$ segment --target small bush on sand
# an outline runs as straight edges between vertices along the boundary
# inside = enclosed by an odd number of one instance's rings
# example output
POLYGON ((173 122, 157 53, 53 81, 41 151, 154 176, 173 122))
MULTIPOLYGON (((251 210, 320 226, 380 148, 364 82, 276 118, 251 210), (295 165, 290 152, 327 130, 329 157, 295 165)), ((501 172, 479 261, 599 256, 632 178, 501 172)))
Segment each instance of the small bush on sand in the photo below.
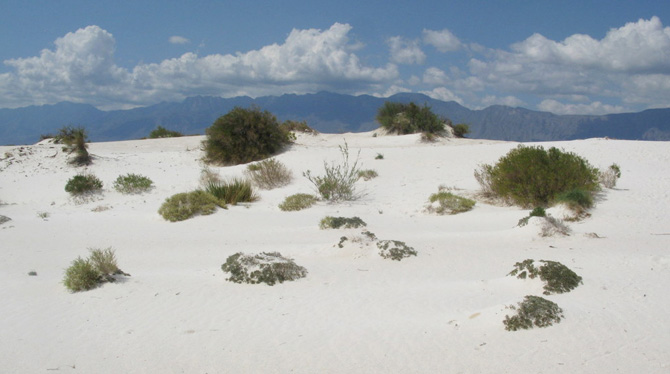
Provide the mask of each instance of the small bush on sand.
POLYGON ((384 155, 380 153, 377 153, 377 155, 375 157, 376 160, 382 160, 384 159, 384 155))
POLYGON ((306 121, 299 121, 287 120, 279 125, 280 129, 286 132, 294 132, 294 133, 298 132, 307 134, 316 135, 320 132, 308 126, 306 121))
POLYGON ((599 179, 600 184, 607 188, 611 189, 615 187, 618 180, 621 176, 621 171, 619 165, 613 164, 604 171, 600 172, 599 179))
POLYGON ((563 311, 558 305, 553 302, 537 296, 525 296, 523 301, 519 303, 517 307, 511 305, 509 308, 518 312, 513 317, 507 316, 503 322, 507 331, 516 331, 522 329, 530 329, 535 326, 540 328, 550 326, 554 323, 559 323, 564 316, 563 311))
POLYGON ((113 250, 111 247, 103 250, 99 249, 90 249, 91 253, 89 257, 89 260, 91 263, 105 279, 111 279, 113 281, 112 275, 123 273, 118 267, 116 258, 113 250))
POLYGON ((451 126, 453 130, 454 136, 458 138, 464 138, 466 134, 470 133, 469 125, 462 123, 460 124, 456 124, 451 126))
POLYGON ((326 174, 323 176, 312 176, 311 171, 307 171, 303 174, 309 181, 313 183, 322 198, 331 202, 356 200, 363 195, 357 192, 355 184, 359 178, 358 157, 353 164, 349 164, 349 153, 348 144, 345 142, 344 146, 339 146, 340 151, 343 159, 342 164, 328 164, 324 161, 324 167, 326 174))
POLYGON ((461 197, 453 194, 445 190, 440 190, 439 192, 431 195, 429 199, 431 204, 427 208, 428 212, 433 212, 441 215, 448 214, 456 214, 472 210, 476 202, 473 200, 461 197))
POLYGON ((435 135, 444 133, 445 126, 451 122, 441 118, 437 115, 433 113, 428 105, 419 106, 412 102, 408 104, 386 101, 383 106, 378 109, 376 119, 386 131, 400 135, 418 133, 430 134, 435 135))
POLYGON ((255 192, 251 184, 248 180, 235 178, 227 181, 219 182, 210 182, 206 187, 206 192, 214 196, 222 203, 227 204, 235 205, 239 203, 258 201, 258 196, 255 192))
POLYGON ((565 293, 571 291, 582 283, 582 277, 578 276, 575 272, 559 262, 540 260, 541 266, 536 266, 537 263, 532 259, 528 259, 521 262, 517 262, 514 266, 514 269, 507 275, 515 276, 520 279, 524 279, 528 278, 532 279, 539 277, 545 284, 543 294, 548 295, 558 293, 565 293))
POLYGON ((568 191, 564 192, 556 196, 556 202, 564 204, 578 216, 585 215, 587 210, 594 206, 594 202, 593 195, 591 192, 580 189, 575 189, 568 191))
POLYGON ((252 284, 265 283, 271 286, 278 282, 291 281, 306 277, 307 271, 305 268, 296 264, 292 259, 286 258, 277 252, 272 252, 253 255, 239 253, 229 256, 221 268, 224 273, 230 273, 230 277, 226 280, 237 283, 245 283, 252 284))
POLYGON ((260 188, 269 190, 275 188, 286 186, 291 182, 293 177, 291 171, 282 163, 273 158, 254 163, 247 166, 246 174, 253 183, 260 188))
POLYGON ((65 276, 63 283, 68 290, 75 292, 89 290, 97 287, 101 280, 101 275, 90 261, 79 257, 73 261, 71 266, 66 269, 65 276))
POLYGON ((87 165, 91 164, 92 160, 87 150, 87 145, 88 137, 85 129, 81 127, 76 128, 68 126, 60 129, 59 134, 55 137, 56 142, 62 143, 64 144, 63 151, 67 152, 70 154, 75 153, 75 157, 69 161, 71 164, 79 166, 87 165))
POLYGON ((218 206, 225 209, 225 204, 214 196, 202 190, 196 190, 191 192, 176 194, 166 199, 159 209, 158 213, 165 219, 172 222, 182 221, 190 218, 198 214, 203 215, 213 214, 218 206))
POLYGON ((544 208, 540 207, 535 207, 529 214, 529 215, 519 220, 518 225, 518 226, 522 227, 527 225, 530 218, 533 217, 546 217, 546 211, 544 208))
POLYGON ((135 174, 127 174, 125 175, 120 175, 115 181, 113 185, 116 190, 121 193, 126 194, 133 194, 145 192, 151 189, 153 185, 153 181, 147 177, 141 175, 135 174))
POLYGON ((170 130, 167 129, 161 126, 158 126, 158 127, 150 132, 148 138, 152 139, 161 138, 181 137, 184 135, 181 133, 176 131, 170 130))
POLYGON ((302 193, 298 193, 287 197, 285 199, 278 207, 283 211, 297 211, 301 210, 306 209, 314 205, 318 200, 316 196, 309 194, 302 193))
POLYGON ((342 228, 344 229, 365 227, 366 223, 362 219, 358 217, 353 217, 349 218, 345 217, 338 217, 326 216, 321 220, 319 225, 321 229, 338 229, 342 228))
POLYGON ((102 189, 103 185, 102 181, 95 176, 91 174, 78 174, 68 180, 65 187, 65 191, 71 194, 76 196, 85 194, 98 192, 102 189))
POLYGON ((359 179, 363 179, 364 181, 368 181, 374 178, 378 177, 378 173, 374 170, 370 169, 365 169, 367 170, 359 170, 358 174, 359 178, 359 179))
POLYGON ((392 240, 381 240, 377 242, 377 246, 380 250, 379 254, 382 258, 400 261, 404 258, 411 256, 416 256, 417 252, 414 248, 407 246, 404 242, 400 241, 392 240))
POLYGON ((598 170, 590 165, 586 160, 573 153, 565 152, 553 147, 547 150, 540 146, 526 146, 520 145, 501 158, 494 166, 484 165, 475 172, 475 176, 482 186, 483 191, 523 207, 534 206, 548 206, 554 203, 559 194, 578 189, 588 192, 594 192, 598 187, 598 170))
POLYGON ((570 228, 561 220, 547 214, 543 219, 540 236, 545 237, 550 237, 554 236, 558 234, 566 236, 570 235, 570 228))

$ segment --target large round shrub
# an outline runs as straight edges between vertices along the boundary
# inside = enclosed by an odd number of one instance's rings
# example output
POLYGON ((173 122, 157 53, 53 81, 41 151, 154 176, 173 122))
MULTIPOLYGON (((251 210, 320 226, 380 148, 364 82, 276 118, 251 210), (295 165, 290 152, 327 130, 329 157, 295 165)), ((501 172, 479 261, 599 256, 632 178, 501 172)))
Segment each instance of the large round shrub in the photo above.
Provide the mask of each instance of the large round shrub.
POLYGON ((419 106, 411 102, 407 104, 395 102, 385 102, 383 106, 379 108, 376 118, 383 128, 389 132, 401 135, 423 132, 423 133, 436 134, 443 133, 448 122, 442 119, 431 111, 430 107, 426 106, 419 106))
POLYGON ((483 188, 494 195, 524 207, 548 206, 555 202, 559 195, 568 191, 579 190, 594 192, 598 187, 598 170, 590 165, 585 159, 571 152, 565 152, 553 147, 547 150, 540 146, 526 146, 520 145, 501 158, 494 166, 484 165, 475 174, 483 188))
POLYGON ((202 142, 205 153, 205 162, 227 165, 236 165, 264 159, 278 153, 287 144, 291 142, 291 133, 281 129, 276 117, 267 111, 262 111, 256 107, 247 109, 236 107, 229 112, 216 120, 206 131, 207 138, 202 142))

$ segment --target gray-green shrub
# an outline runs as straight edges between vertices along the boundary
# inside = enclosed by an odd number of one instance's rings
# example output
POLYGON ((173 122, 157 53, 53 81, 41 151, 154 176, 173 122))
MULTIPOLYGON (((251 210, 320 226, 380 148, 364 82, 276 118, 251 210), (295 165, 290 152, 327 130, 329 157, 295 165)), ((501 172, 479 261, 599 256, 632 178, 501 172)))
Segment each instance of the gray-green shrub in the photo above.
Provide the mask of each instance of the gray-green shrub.
POLYGON ((517 262, 514 266, 514 269, 507 275, 515 276, 520 279, 528 278, 532 279, 539 277, 545 284, 543 293, 546 295, 557 293, 565 293, 570 291, 579 286, 582 282, 582 278, 566 266, 559 262, 540 260, 541 266, 536 266, 536 262, 531 259, 527 259, 521 262, 517 262))
POLYGON ((357 217, 340 217, 326 216, 321 220, 319 225, 321 229, 337 229, 344 228, 344 229, 365 227, 367 225, 361 218, 357 217))
POLYGON ((232 282, 254 284, 265 283, 271 286, 278 282, 291 281, 307 276, 307 270, 303 267, 298 265, 291 259, 284 257, 278 252, 263 253, 254 255, 244 254, 240 252, 228 257, 226 261, 221 268, 224 273, 230 273, 230 277, 226 279, 232 282))
POLYGON ((297 211, 301 210, 306 209, 314 205, 318 200, 316 196, 309 194, 302 193, 298 193, 287 197, 285 199, 279 206, 280 210, 285 211, 297 211))
POLYGON ((286 186, 292 181, 292 172, 282 163, 273 158, 270 159, 264 160, 247 166, 246 174, 253 182, 257 186, 262 189, 271 189, 286 186))
POLYGON ((330 163, 330 165, 324 162, 325 175, 321 176, 312 176, 310 169, 303 174, 309 181, 313 183, 320 196, 324 199, 332 202, 356 200, 362 196, 356 189, 355 183, 359 180, 359 175, 358 156, 352 165, 349 161, 349 151, 348 144, 345 142, 344 146, 338 146, 343 159, 341 164, 330 163))
POLYGON ((618 180, 621 176, 621 169, 616 163, 611 165, 606 169, 600 173, 599 178, 599 182, 605 187, 610 189, 615 187, 618 180))
POLYGON ((68 180, 65 187, 65 191, 75 196, 89 193, 93 193, 101 191, 104 183, 94 175, 90 174, 78 174, 68 180))
POLYGON ((72 262, 71 266, 66 269, 63 283, 67 289, 73 292, 83 291, 92 289, 98 286, 101 280, 101 274, 89 260, 79 257, 72 262))
POLYGON ((226 208, 225 203, 221 201, 214 196, 202 190, 197 190, 189 192, 176 194, 166 199, 159 209, 158 213, 165 219, 172 222, 182 221, 190 218, 198 214, 203 215, 213 214, 217 207, 226 208))
POLYGON ((405 242, 394 240, 381 240, 377 242, 377 246, 380 251, 379 253, 382 258, 394 260, 399 261, 410 256, 416 256, 417 252, 414 248, 407 246, 405 242))
POLYGON ((426 105, 421 107, 412 102, 408 104, 386 101, 383 106, 378 109, 376 119, 384 129, 391 133, 395 133, 399 135, 416 133, 441 134, 443 133, 448 122, 448 120, 443 119, 431 111, 430 107, 426 105))
POLYGON ((132 194, 145 192, 149 190, 153 187, 153 181, 147 177, 141 175, 128 173, 130 174, 121 175, 114 181, 113 187, 119 192, 125 194, 132 194))
POLYGON ((564 316, 563 311, 557 304, 541 297, 528 295, 516 306, 510 306, 509 308, 517 311, 517 314, 511 317, 507 315, 503 323, 507 331, 516 331, 522 329, 530 329, 535 326, 540 328, 550 326, 554 323, 559 323, 564 316))
POLYGON ((358 174, 359 178, 360 179, 364 179, 362 180, 368 181, 374 178, 378 177, 378 173, 374 170, 370 169, 365 169, 367 170, 359 170, 358 174))
POLYGON ((427 209, 430 212, 434 212, 438 214, 456 214, 472 210, 476 202, 470 199, 455 195, 447 191, 442 190, 437 193, 431 195, 429 198, 430 204, 427 209))

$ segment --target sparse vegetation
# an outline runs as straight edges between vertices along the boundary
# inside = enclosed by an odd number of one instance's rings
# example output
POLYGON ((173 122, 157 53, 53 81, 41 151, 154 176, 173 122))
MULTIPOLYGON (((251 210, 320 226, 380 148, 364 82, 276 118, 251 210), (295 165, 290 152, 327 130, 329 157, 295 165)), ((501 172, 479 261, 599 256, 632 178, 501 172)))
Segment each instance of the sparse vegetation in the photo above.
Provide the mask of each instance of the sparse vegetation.
POLYGON ((313 135, 317 135, 319 132, 312 128, 308 126, 306 121, 298 121, 288 120, 280 124, 281 129, 286 132, 299 132, 313 135))
POLYGON ((473 208, 476 203, 474 200, 468 199, 454 194, 443 189, 440 189, 439 193, 432 194, 429 199, 431 204, 427 208, 428 212, 433 212, 441 215, 448 214, 456 214, 469 211, 473 208))
POLYGON ((616 163, 611 165, 605 170, 601 172, 599 176, 599 180, 600 184, 607 188, 611 189, 615 187, 619 178, 621 177, 621 169, 616 163))
POLYGON ((85 129, 82 127, 76 127, 67 126, 60 129, 59 134, 55 137, 56 141, 64 144, 63 151, 70 154, 75 153, 75 157, 69 161, 71 164, 79 166, 87 165, 91 164, 92 160, 90 155, 87 150, 87 146, 88 136, 85 129))
POLYGON ((116 282, 114 275, 119 275, 130 276, 119 269, 113 248, 108 248, 103 250, 97 249, 90 249, 91 254, 87 260, 80 257, 73 261, 72 265, 66 270, 63 282, 66 288, 73 292, 83 291, 92 289, 105 282, 116 282))
POLYGON ((570 233, 570 229, 563 221, 552 216, 547 215, 543 219, 540 236, 545 237, 549 237, 553 236, 557 234, 568 236, 570 233))
POLYGON ((430 107, 426 105, 422 107, 417 105, 412 102, 408 104, 386 101, 383 106, 378 109, 378 113, 376 119, 386 131, 400 135, 418 133, 423 133, 435 135, 439 135, 444 133, 446 125, 451 123, 448 120, 442 119, 431 111, 430 107))
POLYGON ((308 271, 303 267, 298 265, 291 259, 283 257, 279 252, 271 252, 252 255, 239 253, 229 256, 221 268, 224 273, 230 273, 230 277, 226 279, 232 282, 254 284, 265 283, 271 286, 278 282, 291 281, 305 277, 308 271))
POLYGON ((147 177, 141 175, 128 173, 130 174, 120 175, 115 181, 113 185, 116 190, 121 193, 128 194, 132 194, 145 192, 151 189, 153 185, 153 181, 147 177))
POLYGON ((152 139, 161 138, 181 137, 184 135, 183 134, 177 131, 169 130, 161 126, 157 126, 157 128, 151 131, 149 134, 148 138, 152 139))
POLYGON ((314 205, 318 200, 316 196, 309 194, 302 193, 298 193, 287 197, 285 199, 278 207, 283 211, 297 211, 301 210, 306 209, 314 205))
POLYGON ((202 190, 196 190, 191 192, 176 194, 166 199, 159 209, 158 213, 165 219, 172 222, 182 221, 190 218, 196 215, 206 215, 213 214, 218 206, 225 209, 225 204, 214 196, 202 190))
POLYGON ((340 217, 326 216, 321 220, 319 225, 321 229, 337 229, 344 228, 344 229, 365 227, 367 225, 361 218, 357 217, 340 217))
POLYGON ((531 217, 546 217, 546 212, 544 208, 540 207, 535 207, 529 214, 529 215, 519 220, 518 225, 518 226, 522 227, 527 225, 531 217))
POLYGON ((540 260, 541 266, 536 266, 536 262, 530 258, 521 262, 517 262, 514 266, 514 269, 507 275, 515 276, 520 279, 524 279, 528 278, 532 279, 539 277, 545 284, 543 294, 548 295, 558 293, 565 293, 570 291, 578 286, 582 283, 582 277, 578 276, 575 272, 559 262, 540 260))
POLYGON ((103 185, 102 181, 95 176, 91 174, 78 174, 68 180, 65 187, 65 191, 75 196, 98 192, 102 190, 103 185))
POLYGON ((458 138, 464 138, 466 134, 470 133, 470 130, 469 125, 462 123, 461 124, 457 124, 450 126, 452 127, 454 136, 458 138))
POLYGON ((556 196, 556 202, 564 204, 578 216, 582 216, 586 214, 586 211, 592 207, 594 203, 593 195, 591 192, 580 189, 572 189, 574 190, 567 191, 560 194, 556 196))
POLYGON ((506 315, 503 323, 507 331, 516 331, 522 329, 530 329, 535 326, 540 328, 550 326, 554 323, 559 323, 564 316, 563 311, 557 304, 541 297, 528 295, 519 303, 517 307, 511 305, 509 308, 517 311, 517 314, 511 317, 506 315))
POLYGON ((367 170, 359 170, 358 174, 359 178, 359 179, 363 179, 364 181, 368 181, 378 176, 378 174, 375 170, 369 169, 365 169, 367 170))
POLYGON ((382 258, 394 260, 399 261, 410 256, 416 256, 417 252, 414 248, 407 246, 405 242, 394 240, 381 240, 377 242, 377 246, 380 250, 379 254, 382 258))
POLYGON ((332 202, 358 200, 362 195, 356 191, 355 183, 359 178, 358 156, 352 165, 349 162, 349 151, 348 144, 345 142, 344 146, 339 146, 340 151, 343 159, 342 164, 331 163, 330 165, 324 162, 325 176, 312 176, 310 169, 303 174, 307 179, 315 185, 317 191, 322 198, 332 202))
POLYGON ((256 161, 269 157, 279 152, 292 141, 291 133, 280 128, 279 123, 274 115, 267 111, 262 111, 256 107, 248 109, 236 107, 227 114, 218 118, 206 131, 206 138, 203 142, 203 149, 205 153, 204 160, 209 163, 225 165, 234 165, 256 161))
POLYGON ((384 155, 380 153, 377 153, 376 157, 374 158, 377 160, 382 160, 384 159, 384 155))
POLYGON ((271 189, 286 186, 292 181, 292 172, 282 163, 273 158, 247 165, 246 175, 253 181, 253 183, 261 189, 271 189))
POLYGON ((258 196, 255 192, 251 184, 252 183, 245 179, 235 178, 227 181, 211 182, 206 186, 206 192, 217 198, 221 203, 235 205, 239 203, 258 201, 258 196))
POLYGON ((483 165, 475 173, 475 177, 480 183, 485 194, 492 194, 502 199, 524 207, 533 206, 548 206, 554 204, 559 194, 578 189, 591 193, 598 188, 598 170, 594 168, 585 160, 576 154, 562 151, 553 147, 547 150, 540 146, 526 146, 520 145, 501 158, 495 166, 483 165))

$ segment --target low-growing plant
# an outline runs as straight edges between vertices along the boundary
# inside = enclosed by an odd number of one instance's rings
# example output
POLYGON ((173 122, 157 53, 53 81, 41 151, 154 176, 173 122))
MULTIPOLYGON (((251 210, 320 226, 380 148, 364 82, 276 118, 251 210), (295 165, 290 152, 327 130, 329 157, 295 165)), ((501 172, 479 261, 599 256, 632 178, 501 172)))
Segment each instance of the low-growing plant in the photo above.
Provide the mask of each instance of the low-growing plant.
POLYGON ((120 175, 115 181, 113 185, 116 190, 121 193, 128 194, 142 193, 151 189, 153 185, 153 181, 147 177, 141 175, 128 173, 130 174, 120 175))
POLYGON ((72 262, 71 266, 66 269, 63 283, 67 289, 73 292, 83 291, 92 289, 98 286, 101 281, 101 274, 89 260, 79 257, 72 262))
POLYGON ((326 216, 321 220, 319 225, 321 229, 337 229, 344 228, 344 229, 365 227, 367 225, 361 218, 357 217, 340 217, 326 216))
POLYGON ((299 132, 308 134, 317 135, 318 131, 308 126, 306 121, 299 121, 287 120, 279 125, 280 129, 286 132, 299 132))
POLYGON ((56 142, 62 143, 64 144, 63 151, 70 153, 75 153, 75 157, 70 160, 70 163, 78 166, 89 165, 92 161, 91 157, 87 150, 87 146, 88 136, 85 129, 82 127, 76 127, 67 126, 60 129, 59 133, 56 137, 56 142))
POLYGON ((529 214, 529 215, 519 220, 518 225, 518 226, 522 227, 527 225, 531 217, 546 217, 546 210, 542 207, 535 207, 529 214))
POLYGON ((123 273, 118 267, 116 257, 113 249, 110 247, 103 250, 101 249, 90 249, 89 261, 105 280, 110 281, 114 281, 113 275, 123 273))
POLYGON ((570 235, 570 228, 561 220, 547 214, 543 219, 540 236, 545 237, 550 237, 558 234, 566 236, 570 235))
POLYGON ((297 211, 301 210, 306 209, 314 205, 318 200, 316 196, 309 194, 301 193, 291 195, 285 198, 284 202, 279 205, 279 208, 283 211, 297 211))
POLYGON ((605 170, 600 172, 599 179, 600 184, 607 188, 611 189, 615 187, 618 180, 621 176, 621 170, 619 166, 615 163, 611 165, 605 170))
POLYGON ((184 135, 183 134, 177 131, 169 130, 161 126, 157 126, 157 128, 151 131, 149 134, 148 138, 152 139, 161 138, 181 137, 184 135))
POLYGON ((191 192, 176 194, 166 199, 159 209, 158 213, 165 219, 172 222, 182 221, 190 218, 196 215, 209 215, 214 213, 217 207, 226 208, 225 203, 209 193, 202 190, 196 190, 191 192))
POLYGON ((457 124, 450 126, 452 127, 454 136, 458 138, 464 138, 466 134, 470 132, 469 126, 468 124, 460 123, 462 124, 457 124))
POLYGON ((230 180, 221 182, 210 182, 206 187, 206 192, 212 195, 221 201, 222 203, 234 205, 245 202, 253 202, 259 199, 257 194, 256 194, 249 180, 235 178, 230 180))
POLYGON ((446 214, 456 214, 469 211, 473 208, 476 202, 473 200, 461 197, 444 190, 442 190, 437 193, 431 195, 429 199, 431 205, 426 209, 430 212, 434 212, 441 215, 446 214))
POLYGON ((95 176, 91 174, 78 174, 68 180, 65 187, 65 191, 73 195, 81 195, 85 194, 98 192, 102 189, 103 185, 102 181, 95 176))
POLYGON ((400 261, 404 258, 411 256, 416 256, 417 252, 414 248, 407 246, 405 242, 393 240, 381 240, 377 242, 377 246, 380 250, 379 254, 382 258, 400 261))
POLYGON ((254 255, 244 254, 240 252, 228 257, 226 261, 221 268, 224 273, 230 273, 230 277, 226 280, 236 283, 243 283, 254 284, 265 283, 271 286, 278 282, 291 281, 307 276, 307 270, 303 267, 298 265, 291 259, 284 257, 278 252, 263 253, 254 255))
POLYGON ((47 220, 45 219, 49 218, 50 214, 47 212, 38 212, 38 217, 44 220, 47 220))
POLYGON ((384 159, 384 155, 380 153, 377 153, 377 155, 375 157, 376 160, 380 160, 384 159))
POLYGON ((36 276, 38 275, 36 271, 29 271, 28 274, 30 276, 36 276))
POLYGON ((540 260, 541 265, 537 267, 535 261, 531 259, 527 259, 521 262, 517 262, 514 266, 514 269, 507 275, 514 276, 520 279, 524 279, 528 278, 532 279, 539 277, 545 284, 543 293, 546 295, 557 293, 565 293, 571 291, 582 283, 582 277, 578 276, 575 272, 559 262, 540 260))
POLYGON ((246 174, 256 186, 262 189, 271 189, 281 187, 289 184, 293 177, 291 171, 282 163, 273 158, 271 158, 247 166, 246 174))
POLYGON ((574 190, 567 191, 560 194, 556 196, 556 202, 564 204, 571 210, 579 216, 581 216, 585 214, 587 210, 591 208, 594 204, 593 193, 591 192, 580 189, 572 189, 574 190))
POLYGON ((341 164, 337 164, 331 163, 330 165, 324 162, 325 176, 312 176, 310 169, 303 174, 309 181, 313 183, 317 191, 322 198, 331 202, 356 200, 363 195, 357 192, 355 184, 359 177, 358 156, 352 165, 349 162, 349 149, 346 140, 344 146, 339 146, 343 160, 341 164))
POLYGON ((535 326, 540 328, 550 326, 554 323, 559 323, 564 316, 563 311, 557 304, 541 297, 528 295, 519 303, 517 307, 511 305, 509 308, 517 311, 517 314, 511 317, 507 315, 503 323, 507 331, 516 331, 522 329, 530 329, 535 326))
POLYGON ((359 178, 360 179, 364 179, 362 180, 368 181, 374 178, 378 177, 378 173, 374 170, 370 169, 365 169, 367 170, 359 170, 358 174, 359 178))

